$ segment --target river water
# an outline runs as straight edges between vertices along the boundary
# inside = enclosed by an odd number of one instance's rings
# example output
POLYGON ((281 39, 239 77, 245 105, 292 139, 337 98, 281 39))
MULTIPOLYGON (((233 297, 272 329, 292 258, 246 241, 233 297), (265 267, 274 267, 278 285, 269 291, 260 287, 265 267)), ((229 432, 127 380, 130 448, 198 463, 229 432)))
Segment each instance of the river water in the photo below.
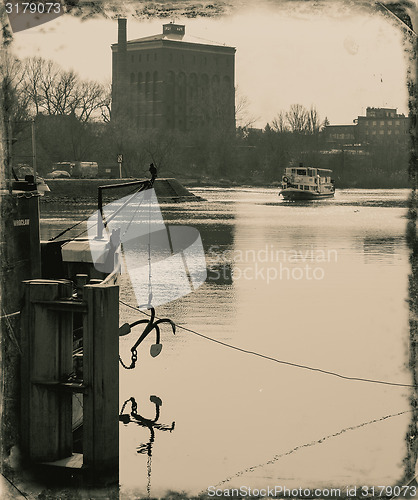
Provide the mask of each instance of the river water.
MULTIPOLYGON (((155 428, 153 438, 148 427, 120 423, 120 478, 122 498, 158 496, 170 490, 195 494, 216 488, 316 488, 358 486, 393 485, 403 477, 407 428, 410 421, 409 388, 348 379, 294 365, 301 365, 351 377, 411 385, 413 379, 408 369, 408 250, 405 239, 407 190, 338 190, 334 199, 297 204, 280 200, 275 189, 193 189, 207 201, 162 205, 163 218, 168 225, 193 225, 201 234, 209 273, 206 282, 193 293, 157 308, 157 316, 170 318, 177 324, 225 344, 215 343, 179 327, 174 337, 168 324, 162 327, 163 350, 156 359, 148 355, 153 339, 147 338, 139 349, 139 364, 135 370, 120 369, 120 403, 134 396, 140 415, 152 419, 156 409, 149 396, 157 395, 162 401, 158 423, 174 427, 173 431, 155 428), (289 365, 233 349, 226 344, 293 364, 289 365)), ((93 211, 95 206, 47 204, 41 206, 41 230, 44 240, 93 211)), ((140 330, 135 328, 131 334, 120 339, 120 355, 127 361, 140 330)), ((125 275, 120 294, 124 302, 135 305, 135 295, 125 275)), ((142 318, 138 313, 121 304, 120 323, 142 318)), ((74 236, 84 228, 80 225, 69 234, 74 236)))

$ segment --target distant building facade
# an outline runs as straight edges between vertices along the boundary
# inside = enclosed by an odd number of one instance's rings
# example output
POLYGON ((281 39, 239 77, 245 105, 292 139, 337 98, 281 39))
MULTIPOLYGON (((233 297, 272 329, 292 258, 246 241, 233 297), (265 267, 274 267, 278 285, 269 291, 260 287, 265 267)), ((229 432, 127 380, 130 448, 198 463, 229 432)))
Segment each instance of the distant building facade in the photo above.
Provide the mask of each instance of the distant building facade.
POLYGON ((327 125, 324 130, 325 139, 327 143, 332 145, 339 146, 347 144, 354 144, 356 141, 356 125, 327 125))
POLYGON ((409 118, 402 114, 398 114, 396 108, 377 108, 367 107, 365 116, 358 116, 353 125, 327 125, 324 130, 325 141, 329 147, 333 147, 352 146, 356 145, 363 146, 372 145, 381 142, 398 146, 406 146, 409 138, 409 118))
POLYGON ((361 142, 368 143, 383 141, 399 144, 403 144, 408 140, 409 128, 409 118, 402 114, 398 114, 396 108, 372 108, 368 107, 366 110, 366 116, 358 116, 357 121, 358 136, 361 142))
POLYGON ((221 127, 227 130, 235 131, 235 48, 222 45, 204 43, 185 34, 185 25, 171 23, 163 25, 163 33, 128 41, 126 19, 118 19, 118 43, 111 46, 112 52, 112 120, 129 118, 130 123, 140 129, 168 129, 185 131, 203 127, 221 127))

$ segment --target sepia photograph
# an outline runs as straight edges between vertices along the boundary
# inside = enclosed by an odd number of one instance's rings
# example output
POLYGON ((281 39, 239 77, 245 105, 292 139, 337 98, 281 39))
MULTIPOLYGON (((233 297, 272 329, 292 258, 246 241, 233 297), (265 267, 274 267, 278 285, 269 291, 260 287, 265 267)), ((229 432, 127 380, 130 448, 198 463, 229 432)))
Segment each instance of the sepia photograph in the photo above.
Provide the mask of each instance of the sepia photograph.
POLYGON ((1 498, 41 500, 102 499, 332 499, 415 498, 418 493, 418 395, 417 72, 418 5, 413 0, 91 0, 5 0, 0 7, 2 26, 0 132, 1 169, 0 230, 1 498))

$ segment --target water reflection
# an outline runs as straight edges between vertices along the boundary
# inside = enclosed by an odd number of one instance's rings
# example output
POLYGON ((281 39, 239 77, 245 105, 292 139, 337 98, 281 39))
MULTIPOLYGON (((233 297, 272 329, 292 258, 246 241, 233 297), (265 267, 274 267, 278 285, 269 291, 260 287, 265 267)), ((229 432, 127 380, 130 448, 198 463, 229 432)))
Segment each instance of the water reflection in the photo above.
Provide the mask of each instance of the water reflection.
POLYGON ((152 395, 149 400, 155 405, 155 416, 151 419, 145 417, 138 413, 138 405, 134 397, 131 397, 123 403, 119 416, 119 419, 125 426, 131 423, 134 423, 149 430, 150 434, 148 442, 139 444, 136 449, 137 453, 147 455, 147 492, 148 498, 150 498, 151 492, 152 459, 152 451, 155 438, 155 429, 163 431, 168 431, 171 433, 175 427, 175 422, 173 421, 170 425, 158 423, 160 415, 160 408, 162 405, 162 401, 159 397, 152 395), (131 405, 131 409, 130 413, 124 413, 126 407, 129 402, 131 405))
POLYGON ((391 236, 377 237, 370 237, 366 236, 363 241, 363 250, 365 262, 368 263, 375 261, 388 264, 393 264, 400 252, 405 246, 405 241, 391 236))

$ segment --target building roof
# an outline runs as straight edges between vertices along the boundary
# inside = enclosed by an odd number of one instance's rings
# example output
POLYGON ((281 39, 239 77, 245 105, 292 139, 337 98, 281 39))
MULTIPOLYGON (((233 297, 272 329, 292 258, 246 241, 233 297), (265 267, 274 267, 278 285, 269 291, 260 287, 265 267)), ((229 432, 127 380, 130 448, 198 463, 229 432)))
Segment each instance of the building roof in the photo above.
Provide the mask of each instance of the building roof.
POLYGON ((355 127, 355 124, 337 124, 335 125, 326 125, 325 128, 335 128, 339 127, 344 128, 351 127, 355 127))
POLYGON ((139 39, 130 40, 127 42, 128 44, 140 42, 156 41, 161 40, 170 40, 182 42, 186 43, 190 43, 208 45, 213 45, 217 46, 226 47, 226 44, 222 44, 217 42, 206 40, 201 38, 188 35, 182 35, 171 33, 167 34, 158 34, 150 36, 138 38, 139 39))

